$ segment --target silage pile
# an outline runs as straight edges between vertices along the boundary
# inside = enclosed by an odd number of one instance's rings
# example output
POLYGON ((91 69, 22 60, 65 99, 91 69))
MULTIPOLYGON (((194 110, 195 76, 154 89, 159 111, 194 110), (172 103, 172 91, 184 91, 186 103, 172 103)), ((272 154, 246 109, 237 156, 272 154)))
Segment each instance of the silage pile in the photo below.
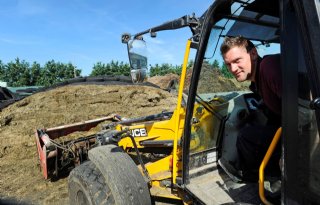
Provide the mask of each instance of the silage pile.
POLYGON ((147 86, 125 85, 78 85, 74 86, 67 86, 44 92, 35 94, 20 101, 6 108, 0 112, 0 196, 2 199, 8 197, 36 204, 68 204, 67 180, 66 178, 53 182, 44 180, 40 171, 36 149, 34 134, 35 128, 48 128, 102 117, 114 113, 118 114, 124 117, 136 117, 159 113, 163 110, 169 110, 173 111, 176 103, 176 96, 157 88, 147 86))

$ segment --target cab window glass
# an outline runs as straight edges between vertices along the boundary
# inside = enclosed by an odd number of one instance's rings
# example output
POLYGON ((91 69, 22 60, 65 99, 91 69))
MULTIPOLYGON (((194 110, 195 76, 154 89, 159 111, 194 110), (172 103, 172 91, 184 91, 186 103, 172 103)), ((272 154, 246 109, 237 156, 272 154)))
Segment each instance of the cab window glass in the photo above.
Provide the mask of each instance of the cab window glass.
POLYGON ((299 42, 298 69, 298 122, 299 144, 302 146, 299 146, 299 151, 301 158, 298 164, 298 169, 303 170, 302 175, 306 176, 306 180, 308 185, 308 189, 310 192, 320 198, 319 189, 320 191, 320 141, 315 111, 310 108, 310 103, 313 99, 311 89, 311 83, 307 70, 301 43, 299 42))
MULTIPOLYGON (((317 132, 317 128, 314 111, 313 111, 309 113, 308 118, 311 120, 309 124, 305 125, 302 131, 305 132, 309 135, 310 141, 310 154, 309 152, 310 158, 310 175, 309 182, 310 190, 314 193, 318 195, 320 197, 319 193, 320 187, 320 146, 319 133, 317 132)), ((304 118, 303 121, 305 120, 304 118)))
MULTIPOLYGON (((204 58, 202 64, 197 87, 191 129, 190 152, 190 169, 205 164, 216 161, 215 151, 218 144, 219 136, 223 135, 222 125, 232 111, 235 107, 235 103, 234 99, 246 93, 251 93, 248 86, 252 83, 248 81, 239 83, 229 71, 223 60, 220 52, 220 48, 226 36, 242 36, 251 39, 256 46, 259 54, 262 57, 266 55, 279 53, 281 47, 276 43, 278 42, 277 29, 279 19, 275 17, 270 17, 266 15, 261 15, 268 20, 272 26, 266 26, 262 24, 252 23, 232 19, 228 19, 229 16, 222 18, 213 25, 209 36, 204 58), (252 32, 262 30, 262 32, 252 32)), ((236 1, 232 6, 231 13, 235 16, 240 16, 244 18, 255 16, 260 16, 255 12, 250 12, 243 9, 246 3, 242 4, 236 1)))

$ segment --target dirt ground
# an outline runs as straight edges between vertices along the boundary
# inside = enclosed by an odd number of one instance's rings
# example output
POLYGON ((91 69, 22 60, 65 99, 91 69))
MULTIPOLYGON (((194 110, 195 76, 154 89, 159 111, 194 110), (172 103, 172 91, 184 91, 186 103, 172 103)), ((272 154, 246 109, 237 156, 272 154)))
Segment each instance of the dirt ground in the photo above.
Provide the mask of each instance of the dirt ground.
MULTIPOLYGON (((176 102, 176 95, 160 89, 148 86, 126 85, 76 85, 62 87, 52 90, 35 94, 24 99, 4 109, 0 113, 0 205, 7 199, 14 200, 14 203, 41 204, 68 204, 67 177, 56 181, 44 180, 40 171, 35 141, 34 133, 36 128, 46 128, 98 118, 109 115, 111 113, 116 113, 124 117, 135 117, 158 113, 164 110, 171 111, 175 108, 176 102)), ((178 76, 166 76, 164 77, 155 77, 149 82, 158 83, 160 87, 165 88, 167 83, 173 78, 178 76)))

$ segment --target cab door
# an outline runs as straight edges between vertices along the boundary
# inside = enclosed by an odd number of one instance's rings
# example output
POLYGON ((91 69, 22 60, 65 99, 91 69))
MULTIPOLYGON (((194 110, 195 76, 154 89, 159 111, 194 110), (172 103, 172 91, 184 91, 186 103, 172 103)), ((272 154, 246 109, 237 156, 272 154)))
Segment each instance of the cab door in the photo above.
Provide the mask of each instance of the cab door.
POLYGON ((283 82, 283 133, 282 138, 283 142, 282 181, 282 200, 284 204, 320 204, 320 142, 319 138, 320 118, 319 100, 320 94, 320 60, 319 56, 320 34, 319 18, 320 14, 320 2, 317 0, 303 1, 285 0, 281 2, 282 19, 281 36, 282 52, 283 82))
POLYGON ((220 53, 220 48, 225 36, 243 36, 253 41, 256 46, 261 57, 268 54, 274 54, 279 53, 279 18, 278 14, 279 2, 274 0, 272 1, 260 0, 244 1, 229 1, 216 1, 207 12, 202 28, 201 40, 195 61, 191 86, 189 90, 188 103, 188 107, 185 126, 183 154, 183 182, 187 184, 195 169, 205 166, 211 168, 215 166, 218 159, 223 159, 224 161, 237 163, 238 159, 236 147, 236 142, 239 131, 250 119, 256 123, 263 126, 266 120, 262 112, 255 107, 259 98, 249 90, 250 82, 238 83, 223 63, 223 60, 220 53), (264 11, 265 5, 276 9, 268 9, 264 11))

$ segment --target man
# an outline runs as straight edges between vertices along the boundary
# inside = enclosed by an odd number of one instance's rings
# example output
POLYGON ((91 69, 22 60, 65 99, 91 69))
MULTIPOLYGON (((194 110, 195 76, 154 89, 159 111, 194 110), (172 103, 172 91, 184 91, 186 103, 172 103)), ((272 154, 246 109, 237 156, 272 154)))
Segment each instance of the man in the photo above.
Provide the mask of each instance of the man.
MULTIPOLYGON (((268 118, 268 123, 264 125, 255 124, 255 122, 249 122, 245 127, 240 130, 236 144, 240 161, 238 169, 242 170, 243 176, 244 178, 256 180, 260 164, 271 142, 276 131, 281 125, 281 92, 282 88, 280 62, 280 55, 269 55, 262 58, 259 56, 255 47, 252 42, 242 37, 226 37, 220 49, 223 58, 226 65, 238 82, 251 81, 250 89, 261 97, 265 106, 264 110, 266 115, 268 118)), ((272 165, 278 164, 280 155, 279 145, 277 148, 277 153, 271 158, 270 163, 272 165)))

